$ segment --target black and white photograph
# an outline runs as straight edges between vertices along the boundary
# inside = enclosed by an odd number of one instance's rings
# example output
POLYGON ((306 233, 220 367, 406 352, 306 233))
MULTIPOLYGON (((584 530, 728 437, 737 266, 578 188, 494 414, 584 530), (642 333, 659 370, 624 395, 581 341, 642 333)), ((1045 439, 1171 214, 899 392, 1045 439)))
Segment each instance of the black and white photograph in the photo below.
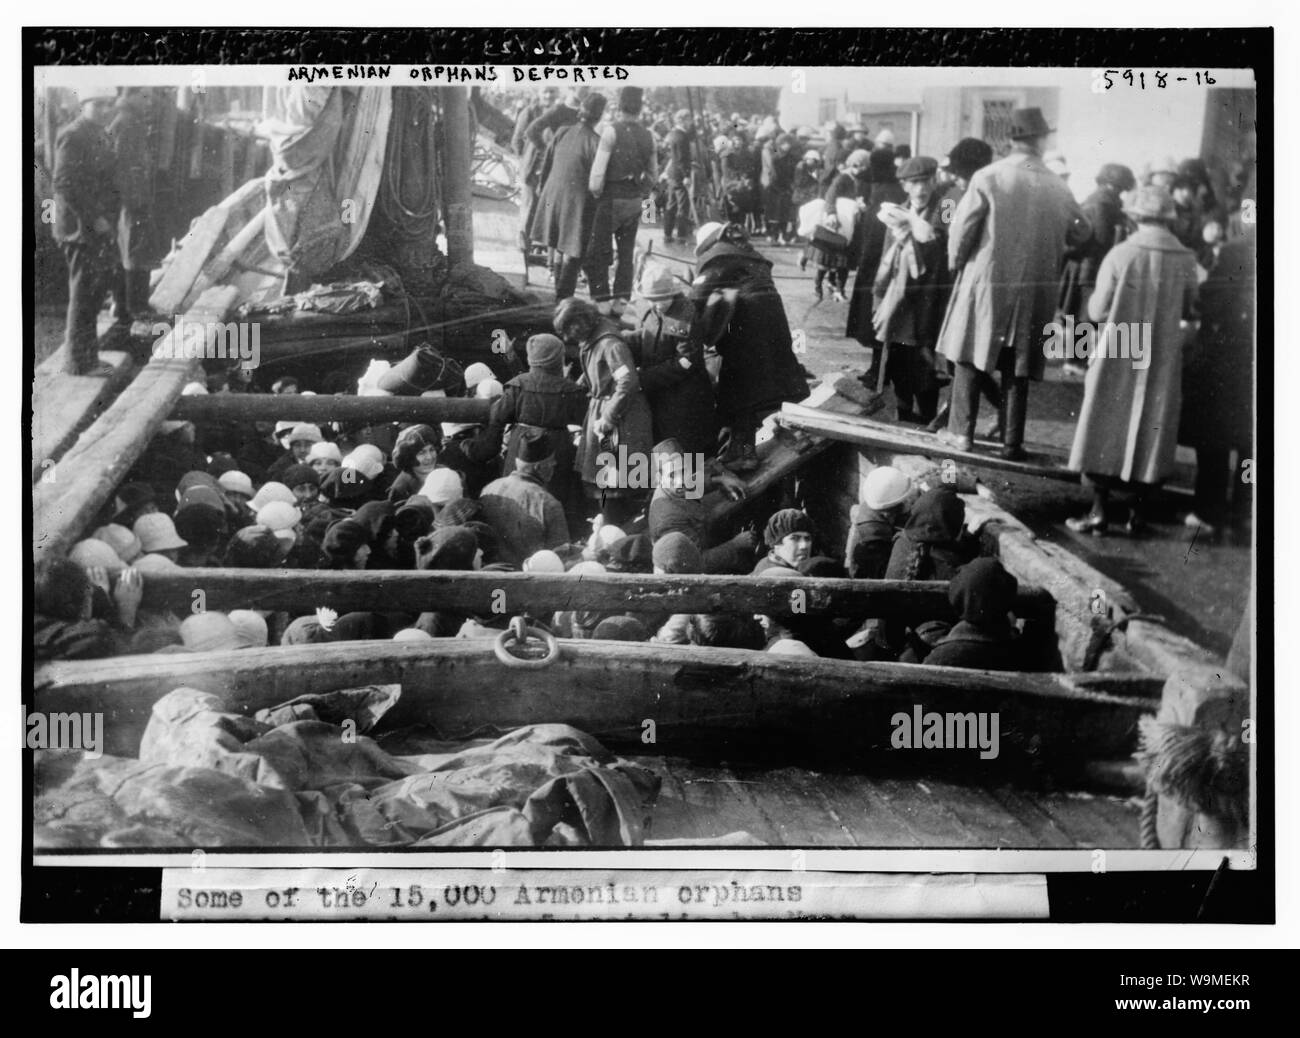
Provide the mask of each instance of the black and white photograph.
POLYGON ((1271 826, 1273 662, 1270 492, 1272 328, 1272 41, 1265 29, 1137 31, 1109 65, 1054 49, 1034 63, 977 51, 977 31, 873 57, 872 30, 759 31, 748 59, 717 29, 667 29, 677 43, 645 47, 657 30, 445 30, 403 30, 390 49, 351 30, 164 29, 133 43, 130 31, 25 30, 24 384, 30 557, 23 581, 24 912, 37 919, 58 890, 128 869, 158 869, 152 921, 1058 920, 1071 878, 1176 872, 1199 892, 1184 922, 1260 869, 1260 828, 1271 826))

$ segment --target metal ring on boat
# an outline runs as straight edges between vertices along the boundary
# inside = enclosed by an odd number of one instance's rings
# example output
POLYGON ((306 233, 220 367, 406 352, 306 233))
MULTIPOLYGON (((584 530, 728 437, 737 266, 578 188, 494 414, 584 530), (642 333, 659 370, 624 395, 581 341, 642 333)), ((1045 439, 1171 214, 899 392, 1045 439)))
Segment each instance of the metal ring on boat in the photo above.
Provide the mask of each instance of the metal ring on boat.
POLYGON ((528 625, 524 617, 518 616, 512 619, 510 626, 497 637, 493 645, 494 653, 500 661, 508 666, 535 669, 549 666, 559 655, 558 641, 552 633, 542 628, 528 625), (527 651, 530 639, 545 645, 545 654, 539 657, 520 656, 511 651, 509 646, 516 645, 527 651))

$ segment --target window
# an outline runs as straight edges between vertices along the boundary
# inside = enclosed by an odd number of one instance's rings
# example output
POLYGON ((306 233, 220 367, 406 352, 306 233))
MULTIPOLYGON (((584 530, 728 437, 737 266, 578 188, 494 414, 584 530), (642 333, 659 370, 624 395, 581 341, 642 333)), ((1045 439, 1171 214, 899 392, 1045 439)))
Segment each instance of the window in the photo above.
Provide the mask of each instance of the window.
POLYGON ((837 118, 837 100, 834 98, 821 98, 818 103, 818 126, 822 125, 837 118))
POLYGON ((992 147, 996 156, 1004 156, 1009 152, 1012 142, 1009 136, 1012 114, 1016 106, 1014 100, 1004 99, 983 99, 981 103, 983 120, 981 137, 992 147))

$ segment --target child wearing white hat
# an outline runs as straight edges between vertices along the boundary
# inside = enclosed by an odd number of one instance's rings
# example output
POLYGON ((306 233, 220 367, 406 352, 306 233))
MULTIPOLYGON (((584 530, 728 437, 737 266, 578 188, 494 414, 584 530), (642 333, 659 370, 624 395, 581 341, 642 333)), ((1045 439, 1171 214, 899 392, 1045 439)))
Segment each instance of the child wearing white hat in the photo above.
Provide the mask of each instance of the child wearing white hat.
POLYGON ((177 534, 171 517, 161 513, 151 513, 140 517, 134 524, 133 532, 141 544, 143 552, 159 554, 176 561, 178 551, 189 543, 177 534))

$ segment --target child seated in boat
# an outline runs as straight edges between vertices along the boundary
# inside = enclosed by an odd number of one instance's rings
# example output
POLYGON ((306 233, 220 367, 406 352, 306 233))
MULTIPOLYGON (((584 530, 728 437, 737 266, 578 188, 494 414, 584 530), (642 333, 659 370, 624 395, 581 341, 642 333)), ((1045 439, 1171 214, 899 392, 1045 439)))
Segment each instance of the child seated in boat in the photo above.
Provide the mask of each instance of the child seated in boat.
MULTIPOLYGON (((138 573, 134 568, 120 568, 115 585, 111 581, 109 569, 101 564, 84 568, 70 558, 52 557, 40 560, 34 567, 34 648, 36 661, 101 658, 126 651, 126 642, 134 625, 144 588, 138 573), (95 617, 97 599, 108 619, 95 617)), ((106 544, 96 541, 106 559, 114 554, 106 544)))
POLYGON ((805 513, 797 509, 782 509, 771 516, 765 529, 764 539, 769 549, 768 553, 754 568, 751 575, 758 575, 774 567, 781 567, 797 575, 799 565, 811 557, 814 531, 811 521, 805 513))
POLYGON ((907 475, 890 466, 879 466, 869 473, 863 485, 863 502, 850 509, 851 526, 846 547, 846 560, 849 576, 856 579, 883 579, 888 568, 894 541, 906 519, 909 505, 916 496, 914 485, 907 475))
POLYGON ((1010 618, 1019 582, 994 558, 978 558, 967 564, 950 583, 948 597, 961 619, 933 649, 920 660, 928 664, 990 670, 1033 670, 1010 618))
MULTIPOLYGON (((965 504, 957 494, 945 486, 928 490, 917 498, 906 524, 893 543, 885 580, 947 581, 952 579, 962 567, 978 555, 978 541, 964 530, 965 504)), ((896 660, 915 638, 909 638, 909 624, 899 619, 884 618, 862 650, 860 658, 871 660, 896 660)), ((932 626, 925 631, 935 641, 940 632, 932 626)))

